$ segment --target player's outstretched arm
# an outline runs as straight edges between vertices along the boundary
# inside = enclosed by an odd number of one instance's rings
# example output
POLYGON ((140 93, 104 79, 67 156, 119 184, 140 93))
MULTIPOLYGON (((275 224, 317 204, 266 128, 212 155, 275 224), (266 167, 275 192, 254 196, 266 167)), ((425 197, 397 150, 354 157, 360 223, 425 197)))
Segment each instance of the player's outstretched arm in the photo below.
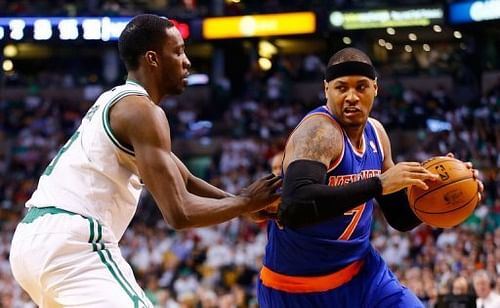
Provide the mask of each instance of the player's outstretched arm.
POLYGON ((186 185, 187 190, 191 193, 198 196, 219 199, 233 196, 233 195, 208 183, 202 179, 194 176, 184 164, 175 154, 171 153, 172 156, 176 164, 180 171, 186 185))
POLYGON ((163 110, 154 104, 147 97, 127 96, 111 109, 111 125, 116 136, 123 142, 130 144, 134 149, 139 173, 143 181, 155 200, 165 220, 173 227, 177 229, 206 226, 223 222, 245 213, 260 210, 275 200, 278 196, 275 192, 280 183, 280 179, 272 175, 255 182, 237 196, 217 199, 198 196, 188 191, 186 183, 171 151, 171 144, 169 126, 163 110))

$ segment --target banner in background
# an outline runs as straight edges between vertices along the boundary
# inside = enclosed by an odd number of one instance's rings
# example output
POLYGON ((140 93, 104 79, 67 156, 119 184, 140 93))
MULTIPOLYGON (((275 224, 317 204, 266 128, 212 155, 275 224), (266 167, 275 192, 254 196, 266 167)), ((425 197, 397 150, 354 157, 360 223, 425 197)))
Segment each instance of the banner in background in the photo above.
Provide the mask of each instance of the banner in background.
POLYGON ((407 9, 384 9, 364 11, 352 11, 348 12, 334 11, 330 14, 329 19, 331 26, 348 30, 379 28, 396 27, 419 26, 427 26, 434 23, 442 23, 444 14, 443 9, 440 7, 432 6, 434 7, 422 7, 407 9))
POLYGON ((487 1, 470 1, 450 4, 449 9, 449 23, 452 24, 478 22, 490 20, 500 19, 500 0, 491 0, 487 1))
POLYGON ((316 18, 314 12, 298 12, 294 13, 270 14, 227 17, 219 17, 207 18, 203 20, 202 29, 204 39, 216 39, 237 38, 284 35, 303 34, 314 33, 316 29, 316 18))

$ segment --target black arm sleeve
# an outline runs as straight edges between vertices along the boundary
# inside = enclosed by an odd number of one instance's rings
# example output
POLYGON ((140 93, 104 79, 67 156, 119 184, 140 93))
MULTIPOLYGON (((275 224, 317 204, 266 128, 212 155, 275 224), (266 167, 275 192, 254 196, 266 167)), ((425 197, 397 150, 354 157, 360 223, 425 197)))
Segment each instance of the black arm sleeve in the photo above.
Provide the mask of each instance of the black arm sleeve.
POLYGON ((422 223, 422 222, 413 212, 410 207, 405 188, 395 193, 390 194, 376 197, 376 199, 388 223, 395 229, 399 231, 404 232, 411 230, 422 223))
POLYGON ((331 187, 326 184, 327 169, 323 164, 317 161, 307 160, 298 160, 292 162, 288 167, 284 179, 282 193, 282 201, 279 207, 278 214, 278 220, 285 226, 294 228, 301 227, 318 223, 337 217, 382 193, 382 187, 379 177, 374 177, 365 179, 339 187, 331 187))

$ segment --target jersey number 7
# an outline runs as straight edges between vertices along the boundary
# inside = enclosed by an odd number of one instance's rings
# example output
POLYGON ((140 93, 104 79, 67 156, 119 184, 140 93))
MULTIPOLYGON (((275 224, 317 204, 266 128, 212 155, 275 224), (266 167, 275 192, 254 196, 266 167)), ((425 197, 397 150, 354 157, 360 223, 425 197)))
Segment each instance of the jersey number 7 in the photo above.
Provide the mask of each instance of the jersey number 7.
POLYGON ((338 239, 339 240, 349 240, 357 226, 359 222, 365 208, 366 203, 363 204, 358 206, 351 210, 344 213, 344 215, 349 215, 353 216, 351 221, 345 229, 338 239))

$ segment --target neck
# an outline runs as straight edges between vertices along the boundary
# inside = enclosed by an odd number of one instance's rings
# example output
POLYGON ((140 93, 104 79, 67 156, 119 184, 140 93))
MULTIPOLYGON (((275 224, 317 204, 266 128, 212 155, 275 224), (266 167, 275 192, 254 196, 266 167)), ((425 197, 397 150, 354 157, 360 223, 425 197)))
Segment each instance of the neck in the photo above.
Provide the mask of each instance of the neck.
POLYGON ((153 102, 158 106, 160 102, 165 95, 165 93, 160 93, 159 89, 160 88, 156 86, 154 78, 148 77, 152 75, 144 72, 140 69, 134 71, 130 71, 127 76, 127 80, 135 82, 142 86, 146 91, 153 102))
POLYGON ((364 126, 357 126, 349 127, 344 126, 344 129, 352 145, 356 147, 357 149, 361 149, 362 147, 362 139, 364 128, 364 126))

